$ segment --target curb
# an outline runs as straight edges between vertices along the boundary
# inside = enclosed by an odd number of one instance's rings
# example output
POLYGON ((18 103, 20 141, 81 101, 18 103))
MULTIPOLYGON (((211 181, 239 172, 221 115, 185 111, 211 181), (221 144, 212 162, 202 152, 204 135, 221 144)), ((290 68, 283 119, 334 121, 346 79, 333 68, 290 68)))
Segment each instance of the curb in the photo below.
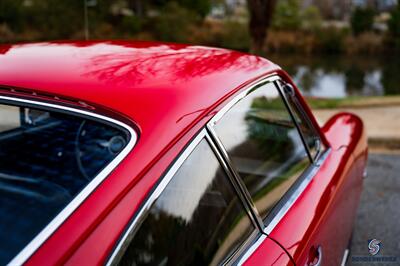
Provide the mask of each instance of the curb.
POLYGON ((385 138, 373 137, 369 137, 368 140, 368 145, 371 150, 388 151, 399 151, 400 153, 400 138, 385 138))

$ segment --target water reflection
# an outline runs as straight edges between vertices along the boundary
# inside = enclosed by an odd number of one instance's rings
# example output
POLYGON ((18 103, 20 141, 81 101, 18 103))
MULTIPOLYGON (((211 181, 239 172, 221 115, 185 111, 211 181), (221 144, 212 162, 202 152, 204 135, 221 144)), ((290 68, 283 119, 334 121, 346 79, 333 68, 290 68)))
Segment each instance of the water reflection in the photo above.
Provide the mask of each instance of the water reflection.
POLYGON ((363 57, 337 56, 330 56, 322 55, 310 57, 305 57, 293 55, 273 55, 267 57, 277 63, 291 75, 295 82, 306 96, 337 98, 341 98, 349 96, 376 96, 400 94, 400 65, 397 57, 378 57, 367 56, 363 57))

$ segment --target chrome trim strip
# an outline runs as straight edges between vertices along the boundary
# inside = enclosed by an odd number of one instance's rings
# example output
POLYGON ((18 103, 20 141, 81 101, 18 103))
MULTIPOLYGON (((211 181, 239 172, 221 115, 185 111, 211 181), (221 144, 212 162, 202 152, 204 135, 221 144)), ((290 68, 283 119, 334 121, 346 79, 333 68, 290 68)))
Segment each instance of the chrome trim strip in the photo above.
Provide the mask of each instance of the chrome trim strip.
POLYGON ((294 112, 287 98, 287 94, 284 92, 283 87, 279 82, 274 82, 275 86, 277 89, 286 107, 293 122, 294 123, 301 140, 305 149, 307 153, 307 155, 311 163, 314 164, 314 159, 309 148, 299 124, 295 117, 294 112))
POLYGON ((231 100, 220 110, 217 113, 208 123, 208 124, 212 125, 216 124, 217 121, 221 119, 224 114, 228 111, 239 101, 250 93, 255 89, 260 86, 265 84, 266 83, 271 83, 275 81, 280 79, 280 78, 277 74, 273 74, 270 76, 261 78, 261 79, 254 82, 246 86, 246 89, 240 93, 231 100))
POLYGON ((222 263, 222 265, 226 266, 237 265, 237 260, 241 258, 243 253, 250 249, 259 238, 263 236, 263 235, 264 234, 260 233, 260 232, 258 228, 254 230, 244 242, 235 250, 233 254, 222 263))
POLYGON ((350 253, 349 249, 346 249, 344 252, 341 264, 339 265, 344 266, 345 266, 348 259, 349 253, 350 253))
POLYGON ((153 204, 160 195, 175 174, 187 158, 192 152, 195 148, 206 135, 206 130, 203 128, 184 150, 182 154, 179 155, 177 160, 173 164, 166 174, 161 180, 144 204, 136 214, 134 218, 125 232, 119 240, 117 245, 114 249, 111 255, 108 259, 106 263, 107 266, 116 264, 121 258, 130 241, 133 237, 136 232, 134 231, 140 226, 140 221, 145 218, 145 213, 147 213, 153 204))
POLYGON ((60 226, 82 203, 116 167, 126 156, 136 144, 138 137, 134 129, 122 122, 105 116, 82 110, 55 104, 47 103, 34 100, 30 100, 6 96, 0 96, 0 100, 4 100, 21 104, 29 104, 40 107, 48 107, 57 110, 61 110, 80 114, 112 123, 126 129, 130 135, 130 140, 124 149, 90 182, 86 186, 66 207, 34 238, 30 242, 27 246, 26 246, 7 264, 12 265, 21 265, 26 262, 29 258, 60 226))
POLYGON ((268 235, 270 234, 275 227, 280 221, 283 217, 297 200, 312 180, 322 164, 331 151, 331 149, 327 149, 320 157, 317 162, 317 165, 310 165, 311 169, 309 170, 308 175, 304 177, 304 178, 296 189, 281 208, 279 211, 264 230, 263 232, 268 235))
POLYGON ((237 192, 242 200, 245 201, 242 203, 249 207, 251 211, 250 215, 255 222, 258 229, 262 231, 265 227, 261 218, 254 204, 248 191, 245 187, 239 175, 235 169, 234 170, 233 164, 229 156, 217 134, 211 124, 207 124, 207 128, 210 135, 211 136, 216 147, 218 147, 218 152, 225 162, 228 168, 228 170, 231 174, 234 180, 231 180, 239 187, 237 192))
POLYGON ((243 193, 241 190, 240 185, 237 184, 236 179, 236 178, 232 172, 230 166, 221 153, 221 152, 217 146, 218 146, 213 139, 213 135, 212 137, 209 131, 207 135, 206 133, 206 139, 207 139, 212 150, 216 156, 218 160, 222 166, 228 177, 230 182, 233 186, 237 196, 250 219, 254 225, 255 229, 259 231, 261 229, 259 223, 259 222, 255 216, 253 215, 251 205, 250 207, 247 203, 247 199, 243 197, 243 193))
MULTIPOLYGON (((309 158, 310 158, 312 163, 315 164, 318 159, 323 151, 322 147, 324 146, 320 145, 319 146, 314 157, 312 155, 309 146, 305 140, 304 133, 302 132, 300 127, 294 115, 296 113, 289 102, 288 97, 284 91, 283 88, 282 82, 284 82, 282 79, 281 82, 276 81, 275 84, 278 89, 279 90, 284 101, 289 111, 301 137, 308 154, 309 158)), ((305 111, 303 107, 300 103, 296 94, 294 94, 295 101, 293 103, 300 113, 299 115, 304 119, 308 126, 312 129, 313 133, 317 136, 320 143, 322 143, 322 140, 319 132, 311 121, 308 115, 305 111)))
POLYGON ((208 122, 206 126, 210 135, 212 138, 214 143, 218 148, 219 152, 222 156, 230 171, 235 179, 234 183, 238 184, 241 191, 242 197, 244 197, 245 202, 244 203, 249 206, 252 211, 252 215, 257 222, 258 228, 262 231, 265 226, 259 214, 252 201, 249 193, 242 182, 238 174, 235 170, 231 161, 222 143, 214 129, 215 124, 238 102, 249 94, 257 88, 271 82, 275 87, 274 81, 281 79, 277 74, 273 74, 270 76, 264 77, 248 85, 245 90, 241 92, 230 101, 208 122))
POLYGON ((264 234, 261 234, 257 240, 252 246, 248 248, 244 254, 240 257, 240 259, 237 263, 237 265, 241 265, 245 263, 247 260, 256 250, 266 239, 268 236, 264 234))

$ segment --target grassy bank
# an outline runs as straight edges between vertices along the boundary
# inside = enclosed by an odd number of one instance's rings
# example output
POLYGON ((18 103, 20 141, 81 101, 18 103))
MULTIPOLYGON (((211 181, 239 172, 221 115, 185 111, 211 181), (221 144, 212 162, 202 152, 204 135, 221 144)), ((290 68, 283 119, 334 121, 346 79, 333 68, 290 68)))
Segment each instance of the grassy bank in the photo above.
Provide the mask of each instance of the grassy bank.
POLYGON ((308 104, 314 109, 328 109, 349 108, 367 108, 371 107, 392 106, 396 105, 400 107, 400 96, 377 96, 371 97, 351 96, 346 98, 339 98, 341 99, 335 98, 331 99, 310 97, 306 99, 308 104))

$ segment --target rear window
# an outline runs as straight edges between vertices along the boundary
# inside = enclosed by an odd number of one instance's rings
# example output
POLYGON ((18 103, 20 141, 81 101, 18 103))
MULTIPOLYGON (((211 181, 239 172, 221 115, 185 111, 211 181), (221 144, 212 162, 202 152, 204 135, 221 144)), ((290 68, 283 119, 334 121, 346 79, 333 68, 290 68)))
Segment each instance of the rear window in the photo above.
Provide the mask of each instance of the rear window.
POLYGON ((0 264, 3 265, 9 262, 63 209, 73 200, 75 196, 105 168, 126 146, 130 138, 129 132, 124 128, 84 117, 59 112, 13 105, 0 104, 0 240, 0 264))

